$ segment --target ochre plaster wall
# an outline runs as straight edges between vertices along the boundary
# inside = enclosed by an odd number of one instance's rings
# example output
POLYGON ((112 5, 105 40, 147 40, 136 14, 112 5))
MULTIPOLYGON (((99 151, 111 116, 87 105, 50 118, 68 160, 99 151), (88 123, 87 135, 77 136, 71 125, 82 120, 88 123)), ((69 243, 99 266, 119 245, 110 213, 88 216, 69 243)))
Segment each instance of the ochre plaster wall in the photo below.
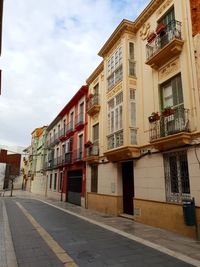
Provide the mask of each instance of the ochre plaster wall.
MULTIPOLYGON (((186 226, 184 222, 182 205, 178 204, 174 204, 158 202, 143 200, 138 199, 134 199, 134 208, 140 210, 140 215, 134 217, 137 222, 139 222, 157 227, 166 229, 189 237, 195 238, 195 226, 186 226)), ((196 208, 197 218, 198 224, 200 224, 200 207, 196 208)))
POLYGON ((87 208, 90 209, 100 212, 108 214, 117 215, 121 214, 123 209, 122 204, 122 197, 120 196, 113 196, 100 194, 92 193, 88 193, 87 196, 87 208))

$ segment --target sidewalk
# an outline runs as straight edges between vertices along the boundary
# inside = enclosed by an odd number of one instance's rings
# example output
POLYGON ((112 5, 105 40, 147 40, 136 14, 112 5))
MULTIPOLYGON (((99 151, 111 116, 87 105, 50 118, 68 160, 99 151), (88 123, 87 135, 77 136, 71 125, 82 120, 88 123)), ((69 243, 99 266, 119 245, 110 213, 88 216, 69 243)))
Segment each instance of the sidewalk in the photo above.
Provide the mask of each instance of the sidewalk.
POLYGON ((46 202, 46 203, 57 207, 69 213, 82 218, 85 220, 89 221, 107 229, 144 244, 145 245, 152 247, 167 254, 183 260, 196 266, 200 266, 200 243, 192 239, 161 229, 135 222, 129 219, 104 214, 93 211, 68 203, 54 200, 38 195, 24 191, 14 191, 14 197, 31 198, 46 202))

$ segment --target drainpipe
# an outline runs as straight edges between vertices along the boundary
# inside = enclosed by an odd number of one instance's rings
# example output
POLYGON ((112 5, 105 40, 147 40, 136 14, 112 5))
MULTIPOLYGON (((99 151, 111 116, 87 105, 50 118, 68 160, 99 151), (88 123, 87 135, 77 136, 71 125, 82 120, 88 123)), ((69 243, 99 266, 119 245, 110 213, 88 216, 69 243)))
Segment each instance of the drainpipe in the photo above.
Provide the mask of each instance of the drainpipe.
POLYGON ((198 90, 197 82, 197 78, 195 74, 196 73, 192 71, 195 69, 196 69, 195 60, 194 53, 193 55, 194 50, 192 36, 192 30, 190 20, 191 22, 190 5, 189 0, 187 0, 186 2, 185 0, 186 6, 185 5, 186 17, 186 23, 187 27, 186 32, 188 42, 189 50, 189 62, 191 71, 192 81, 192 100, 193 104, 192 106, 194 114, 194 126, 196 131, 197 129, 197 117, 199 117, 198 113, 197 115, 196 99, 198 99, 196 96, 197 88, 198 90))

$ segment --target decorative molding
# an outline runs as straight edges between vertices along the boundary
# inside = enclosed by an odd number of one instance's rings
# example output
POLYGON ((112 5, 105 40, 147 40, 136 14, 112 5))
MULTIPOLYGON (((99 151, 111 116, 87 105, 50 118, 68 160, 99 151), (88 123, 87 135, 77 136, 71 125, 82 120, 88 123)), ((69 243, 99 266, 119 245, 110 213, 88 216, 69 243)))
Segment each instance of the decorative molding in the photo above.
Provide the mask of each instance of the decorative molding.
POLYGON ((115 87, 109 92, 107 94, 107 99, 111 98, 112 97, 122 89, 122 84, 119 85, 115 87))
POLYGON ((170 76, 176 72, 180 69, 180 61, 181 60, 177 59, 175 60, 172 62, 171 62, 161 69, 160 68, 159 75, 159 79, 161 80, 165 79, 170 76))
POLYGON ((136 80, 130 79, 129 82, 130 87, 131 85, 136 86, 136 80))
POLYGON ((141 30, 140 31, 140 36, 142 40, 145 40, 147 37, 149 33, 150 29, 150 23, 148 22, 146 23, 144 23, 141 30))
POLYGON ((166 0, 166 3, 165 1, 161 7, 160 7, 156 13, 157 16, 160 16, 165 10, 166 9, 167 9, 170 4, 171 4, 172 0, 166 0))

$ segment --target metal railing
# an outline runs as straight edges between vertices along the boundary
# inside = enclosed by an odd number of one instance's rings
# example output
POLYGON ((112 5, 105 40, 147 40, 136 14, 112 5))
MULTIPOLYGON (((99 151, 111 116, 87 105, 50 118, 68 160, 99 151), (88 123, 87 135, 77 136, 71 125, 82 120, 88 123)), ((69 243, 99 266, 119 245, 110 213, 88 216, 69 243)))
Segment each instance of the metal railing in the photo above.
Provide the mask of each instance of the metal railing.
POLYGON ((78 161, 83 159, 83 150, 84 152, 83 148, 79 148, 79 149, 73 151, 73 161, 78 161))
POLYGON ((66 126, 66 134, 68 134, 74 130, 74 121, 70 121, 66 126))
POLYGON ((84 113, 81 113, 76 116, 76 121, 75 119, 76 123, 76 127, 77 127, 83 124, 84 122, 84 113))
POLYGON ((98 142, 94 142, 92 146, 87 148, 86 149, 86 155, 87 157, 92 156, 98 156, 99 154, 99 143, 98 142))
POLYGON ((174 112, 173 114, 165 115, 161 115, 159 120, 150 123, 150 141, 155 140, 159 138, 185 131, 186 132, 190 131, 189 130, 189 118, 188 116, 189 110, 182 107, 178 107, 180 108, 173 108, 174 112))
POLYGON ((93 106, 98 105, 99 105, 99 95, 98 94, 94 94, 91 98, 88 99, 88 110, 92 108, 93 106))
POLYGON ((147 60, 148 60, 152 57, 159 51, 164 47, 170 42, 175 39, 182 39, 181 34, 181 22, 174 20, 167 24, 165 30, 162 35, 157 35, 154 40, 146 45, 147 60))

